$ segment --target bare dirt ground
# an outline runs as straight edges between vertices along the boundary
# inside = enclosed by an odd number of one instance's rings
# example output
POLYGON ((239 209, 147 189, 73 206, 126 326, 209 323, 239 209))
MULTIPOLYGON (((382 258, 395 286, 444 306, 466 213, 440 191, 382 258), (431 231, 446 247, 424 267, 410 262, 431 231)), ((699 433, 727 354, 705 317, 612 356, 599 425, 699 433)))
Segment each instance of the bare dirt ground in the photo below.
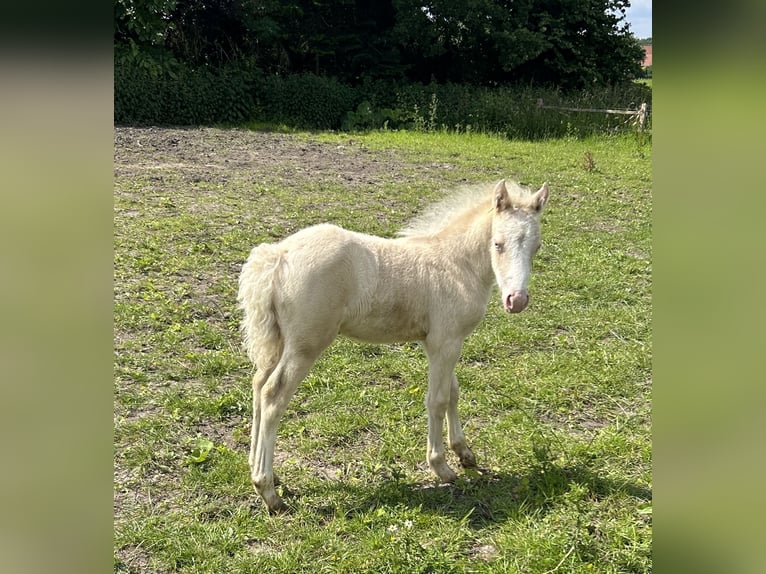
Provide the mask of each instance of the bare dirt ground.
POLYGON ((300 135, 240 130, 223 130, 212 128, 189 129, 116 127, 114 139, 114 163, 115 177, 126 177, 169 168, 183 171, 186 177, 192 181, 226 182, 232 172, 245 170, 251 172, 253 180, 274 181, 285 178, 302 178, 320 181, 340 183, 351 188, 369 186, 386 181, 421 180, 453 167, 448 164, 419 165, 416 179, 413 166, 391 151, 368 150, 351 136, 341 144, 313 140, 300 135))

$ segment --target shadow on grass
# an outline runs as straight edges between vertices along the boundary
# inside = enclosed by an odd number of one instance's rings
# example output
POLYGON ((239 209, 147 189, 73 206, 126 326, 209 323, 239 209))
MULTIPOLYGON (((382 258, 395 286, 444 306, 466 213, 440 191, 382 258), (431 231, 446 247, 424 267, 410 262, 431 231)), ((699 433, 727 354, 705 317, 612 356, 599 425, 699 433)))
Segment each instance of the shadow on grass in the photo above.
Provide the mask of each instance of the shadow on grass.
POLYGON ((465 521, 468 525, 476 528, 524 516, 544 514, 560 501, 560 496, 566 493, 575 485, 584 485, 589 496, 598 499, 621 493, 645 501, 650 501, 653 495, 649 489, 635 484, 603 478, 585 467, 548 465, 523 475, 487 471, 471 472, 452 485, 436 485, 432 483, 414 483, 401 480, 391 480, 377 486, 349 484, 345 482, 328 482, 312 494, 316 495, 325 492, 328 500, 343 501, 334 506, 328 505, 315 510, 318 514, 329 516, 340 513, 348 515, 363 514, 382 507, 404 506, 465 521))

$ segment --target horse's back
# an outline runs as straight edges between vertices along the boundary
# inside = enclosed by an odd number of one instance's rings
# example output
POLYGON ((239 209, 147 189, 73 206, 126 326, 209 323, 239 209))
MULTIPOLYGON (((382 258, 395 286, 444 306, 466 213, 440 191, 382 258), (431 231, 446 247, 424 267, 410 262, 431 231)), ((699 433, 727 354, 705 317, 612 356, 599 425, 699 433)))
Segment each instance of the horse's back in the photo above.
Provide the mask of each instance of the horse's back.
POLYGON ((311 283, 306 287, 315 290, 322 286, 340 288, 341 283, 346 285, 353 283, 353 279, 368 277, 375 272, 377 255, 364 240, 365 236, 330 224, 321 224, 300 230, 279 243, 284 258, 295 281, 307 281, 311 283))
POLYGON ((310 332, 316 332, 327 326, 335 331, 361 340, 375 342, 387 342, 422 339, 428 331, 428 311, 425 300, 422 282, 417 280, 416 264, 401 242, 351 231, 329 224, 322 224, 301 230, 280 243, 284 261, 279 297, 283 313, 289 313, 305 324, 312 324, 310 332))
POLYGON ((322 224, 303 229, 286 238, 278 244, 282 261, 279 271, 279 287, 276 299, 280 316, 305 332, 317 334, 322 331, 337 333, 346 316, 358 314, 375 288, 377 264, 376 254, 365 243, 361 235, 330 224, 322 224))

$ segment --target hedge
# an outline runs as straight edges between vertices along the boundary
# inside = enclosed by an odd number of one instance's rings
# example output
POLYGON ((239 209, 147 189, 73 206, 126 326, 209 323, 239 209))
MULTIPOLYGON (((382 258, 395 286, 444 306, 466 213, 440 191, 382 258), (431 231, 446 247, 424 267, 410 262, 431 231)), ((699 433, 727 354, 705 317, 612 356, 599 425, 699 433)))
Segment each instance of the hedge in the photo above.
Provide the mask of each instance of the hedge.
POLYGON ((336 130, 400 129, 478 131, 502 133, 515 138, 534 138, 579 135, 628 128, 627 116, 611 116, 604 114, 539 110, 536 105, 539 98, 550 106, 600 108, 636 108, 643 102, 651 103, 651 88, 638 83, 566 94, 556 90, 531 86, 513 87, 483 87, 449 84, 399 84, 383 81, 365 81, 355 87, 343 84, 333 78, 308 74, 283 76, 265 75, 253 66, 235 65, 220 69, 204 68, 192 69, 184 65, 175 65, 171 71, 137 65, 115 64, 114 120, 117 125, 197 125, 254 123, 284 125, 299 129, 336 130))

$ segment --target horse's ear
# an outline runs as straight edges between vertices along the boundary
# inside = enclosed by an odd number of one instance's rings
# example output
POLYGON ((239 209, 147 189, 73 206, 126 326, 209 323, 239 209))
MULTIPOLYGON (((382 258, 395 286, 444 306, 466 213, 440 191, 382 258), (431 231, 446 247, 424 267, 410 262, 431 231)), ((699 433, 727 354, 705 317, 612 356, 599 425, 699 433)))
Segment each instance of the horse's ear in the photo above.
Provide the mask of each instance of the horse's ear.
POLYGON ((511 202, 505 183, 505 178, 496 185, 494 192, 494 205, 496 212, 500 212, 511 207, 511 202))
POLYGON ((546 181, 539 190, 534 194, 533 198, 533 204, 534 208, 538 213, 542 211, 546 204, 548 200, 548 196, 549 192, 548 184, 546 181))

